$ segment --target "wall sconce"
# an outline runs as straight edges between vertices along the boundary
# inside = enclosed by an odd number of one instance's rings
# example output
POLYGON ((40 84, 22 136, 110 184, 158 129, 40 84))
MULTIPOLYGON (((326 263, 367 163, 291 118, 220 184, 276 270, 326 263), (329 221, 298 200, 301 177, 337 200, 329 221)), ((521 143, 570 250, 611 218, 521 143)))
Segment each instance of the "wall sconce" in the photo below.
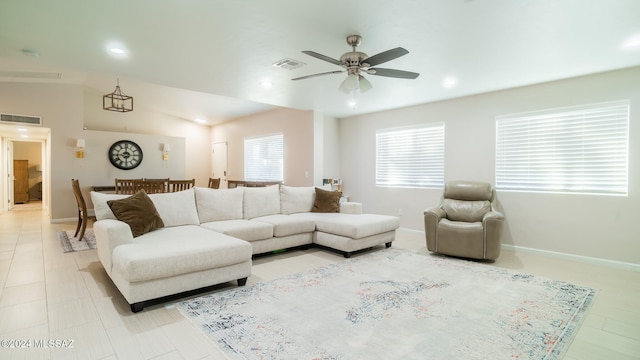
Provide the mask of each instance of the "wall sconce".
POLYGON ((83 139, 77 139, 76 144, 76 150, 75 157, 79 159, 80 159, 84 158, 84 154, 85 140, 83 139))
POLYGON ((163 154, 162 160, 167 161, 169 158, 169 153, 171 149, 170 148, 170 144, 163 144, 162 148, 163 154))

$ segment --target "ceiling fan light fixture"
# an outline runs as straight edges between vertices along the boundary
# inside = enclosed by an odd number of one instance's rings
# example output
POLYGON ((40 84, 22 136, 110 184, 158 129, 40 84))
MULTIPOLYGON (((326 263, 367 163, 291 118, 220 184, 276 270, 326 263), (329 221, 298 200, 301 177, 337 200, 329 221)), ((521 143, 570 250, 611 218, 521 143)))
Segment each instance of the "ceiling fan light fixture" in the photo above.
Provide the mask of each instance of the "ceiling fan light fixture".
POLYGON ((339 88, 342 92, 349 93, 359 88, 359 82, 358 75, 354 74, 351 74, 347 76, 347 77, 343 82, 339 88))
POLYGON ((359 75, 359 89, 361 93, 364 93, 371 89, 373 87, 372 84, 364 77, 365 76, 359 75))

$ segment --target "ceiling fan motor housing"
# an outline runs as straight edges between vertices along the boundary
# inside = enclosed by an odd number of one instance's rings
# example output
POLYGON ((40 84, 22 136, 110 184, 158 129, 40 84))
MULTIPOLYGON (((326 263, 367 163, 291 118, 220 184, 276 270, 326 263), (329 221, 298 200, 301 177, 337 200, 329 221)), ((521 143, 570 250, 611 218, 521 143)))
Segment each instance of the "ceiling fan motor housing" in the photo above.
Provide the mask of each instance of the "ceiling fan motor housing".
POLYGON ((343 63, 345 67, 349 68, 354 67, 359 67, 361 64, 363 60, 368 58, 368 55, 365 53, 357 51, 354 51, 343 54, 341 57, 339 61, 343 63))

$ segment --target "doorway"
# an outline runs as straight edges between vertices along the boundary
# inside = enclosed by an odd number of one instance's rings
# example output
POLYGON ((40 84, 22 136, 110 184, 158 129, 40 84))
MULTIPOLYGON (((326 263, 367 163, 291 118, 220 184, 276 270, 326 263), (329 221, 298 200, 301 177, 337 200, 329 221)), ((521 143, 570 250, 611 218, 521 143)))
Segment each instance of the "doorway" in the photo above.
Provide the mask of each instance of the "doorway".
POLYGON ((14 160, 27 160, 27 176, 25 181, 27 194, 20 198, 17 205, 23 208, 30 207, 37 207, 47 211, 49 207, 50 172, 49 171, 50 157, 49 153, 50 129, 37 126, 8 125, 0 124, 0 203, 0 211, 8 211, 14 209, 16 204, 14 190, 14 160))
POLYGON ((228 188, 227 178, 228 170, 227 146, 227 142, 213 143, 212 169, 212 178, 221 178, 220 184, 220 188, 228 188))
POLYGON ((43 142, 39 141, 20 141, 12 140, 12 147, 13 161, 9 160, 13 167, 12 171, 8 179, 13 180, 13 192, 13 206, 34 208, 33 207, 42 208, 43 170, 43 142))

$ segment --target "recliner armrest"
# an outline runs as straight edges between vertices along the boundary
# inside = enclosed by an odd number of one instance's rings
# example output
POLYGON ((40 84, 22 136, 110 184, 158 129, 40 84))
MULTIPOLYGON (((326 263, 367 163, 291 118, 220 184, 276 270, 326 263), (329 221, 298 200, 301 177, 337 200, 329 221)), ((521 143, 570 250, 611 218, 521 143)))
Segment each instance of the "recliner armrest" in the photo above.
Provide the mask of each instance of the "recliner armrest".
POLYGON ((438 222, 441 218, 446 218, 446 212, 440 207, 432 207, 424 210, 424 214, 425 216, 429 215, 434 216, 436 217, 438 222))
POLYGON ((500 220, 504 220, 504 216, 501 212, 497 211, 493 210, 495 211, 490 211, 486 213, 483 217, 482 222, 485 223, 492 220, 496 221, 500 220))
POLYGON ((437 231, 438 225, 441 219, 446 217, 446 212, 440 207, 432 207, 424 210, 424 217, 425 233, 427 245, 428 250, 433 251, 437 251, 437 231))

